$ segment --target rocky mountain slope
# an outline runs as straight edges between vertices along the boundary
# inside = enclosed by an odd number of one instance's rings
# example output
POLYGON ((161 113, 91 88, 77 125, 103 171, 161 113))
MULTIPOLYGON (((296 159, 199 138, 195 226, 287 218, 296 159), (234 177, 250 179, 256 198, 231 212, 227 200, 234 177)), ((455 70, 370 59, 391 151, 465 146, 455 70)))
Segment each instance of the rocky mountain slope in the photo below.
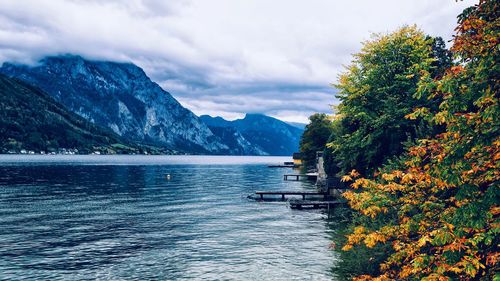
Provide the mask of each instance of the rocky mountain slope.
POLYGON ((209 126, 210 130, 217 136, 218 136, 223 143, 229 147, 229 151, 228 154, 235 155, 257 155, 261 156, 270 155, 270 153, 265 151, 264 149, 257 145, 253 144, 248 140, 235 128, 229 127, 225 127, 209 126))
POLYGON ((193 153, 225 154, 230 153, 230 148, 224 144, 212 132, 198 117, 178 103, 169 93, 163 90, 160 86, 149 79, 142 69, 133 64, 102 61, 90 61, 79 56, 68 55, 64 56, 47 57, 34 66, 21 65, 6 63, 0 68, 0 73, 23 80, 45 91, 69 110, 94 123, 111 129, 117 134, 130 140, 137 142, 162 146, 168 148, 193 153))

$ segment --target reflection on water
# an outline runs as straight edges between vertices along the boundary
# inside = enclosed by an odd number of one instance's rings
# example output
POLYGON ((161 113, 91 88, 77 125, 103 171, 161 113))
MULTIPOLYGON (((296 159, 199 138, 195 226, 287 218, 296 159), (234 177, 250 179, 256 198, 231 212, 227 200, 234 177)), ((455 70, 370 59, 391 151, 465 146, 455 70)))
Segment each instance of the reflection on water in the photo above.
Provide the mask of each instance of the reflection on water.
POLYGON ((276 164, 289 159, 270 157, 245 157, 97 156, 0 156, 0 279, 70 279, 141 280, 145 279, 178 280, 188 279, 223 280, 332 280, 330 269, 335 259, 335 253, 328 249, 331 232, 326 215, 320 211, 293 211, 281 203, 259 203, 248 200, 246 196, 257 190, 300 190, 314 188, 307 182, 284 182, 281 176, 291 170, 267 168, 267 164, 276 164))

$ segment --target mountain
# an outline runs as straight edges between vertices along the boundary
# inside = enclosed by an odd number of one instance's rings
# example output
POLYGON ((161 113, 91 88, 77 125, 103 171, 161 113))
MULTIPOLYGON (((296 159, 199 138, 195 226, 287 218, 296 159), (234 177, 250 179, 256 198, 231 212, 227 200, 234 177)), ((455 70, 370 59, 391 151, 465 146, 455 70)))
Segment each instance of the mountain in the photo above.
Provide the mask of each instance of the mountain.
POLYGON ((270 155, 270 153, 266 152, 259 146, 253 144, 248 140, 235 128, 228 126, 209 126, 210 130, 217 136, 221 139, 221 141, 229 147, 228 154, 235 155, 259 155, 261 156, 270 155))
POLYGON ((63 148, 72 150, 77 149, 79 153, 88 153, 96 150, 109 153, 131 153, 140 152, 136 147, 127 145, 120 137, 109 130, 94 125, 73 113, 69 112, 46 93, 17 79, 7 77, 0 74, 0 152, 4 153, 13 152, 18 152, 22 150, 45 151, 57 151, 63 148))
POLYGON ((129 140, 146 144, 159 145, 171 149, 194 153, 225 153, 229 152, 229 147, 221 142, 199 118, 190 111, 184 107, 158 85, 149 79, 142 69, 131 63, 121 63, 105 61, 91 61, 78 56, 70 55, 48 57, 33 66, 4 63, 0 69, 0 73, 23 80, 45 91, 71 111, 98 125, 112 129, 117 134, 129 140))
POLYGON ((226 144, 229 148, 230 154, 235 155, 268 155, 271 154, 263 150, 260 146, 250 143, 242 134, 238 129, 234 127, 234 123, 226 120, 221 117, 212 117, 207 115, 203 115, 199 117, 204 123, 208 125, 210 129, 216 136, 220 138, 222 142, 226 144))
POLYGON ((216 117, 212 117, 208 115, 201 115, 200 118, 204 123, 211 127, 234 127, 234 125, 232 121, 230 121, 226 120, 221 117, 217 116, 216 117))
POLYGON ((235 129, 246 140, 252 145, 270 155, 291 155, 299 150, 299 143, 303 130, 300 129, 275 118, 260 114, 247 114, 244 118, 232 121, 226 120, 220 117, 213 117, 205 115, 199 117, 215 132, 215 128, 235 129))

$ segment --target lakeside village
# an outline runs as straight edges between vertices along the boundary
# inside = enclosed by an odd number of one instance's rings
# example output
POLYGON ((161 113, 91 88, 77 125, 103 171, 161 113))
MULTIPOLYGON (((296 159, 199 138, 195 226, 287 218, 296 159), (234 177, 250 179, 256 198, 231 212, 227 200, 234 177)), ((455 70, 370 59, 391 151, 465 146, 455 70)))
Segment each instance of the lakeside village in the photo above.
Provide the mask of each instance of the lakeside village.
MULTIPOLYGON (((91 155, 112 154, 116 154, 114 153, 109 153, 103 152, 99 150, 96 150, 89 153, 82 152, 75 148, 71 149, 61 148, 56 150, 50 151, 38 151, 23 149, 18 150, 20 151, 14 150, 9 150, 5 153, 8 154, 14 154, 35 155, 91 155)), ((130 153, 128 154, 134 155, 141 154, 145 155, 156 154, 146 151, 141 152, 143 153, 130 153)))
MULTIPOLYGON (((36 155, 34 154, 43 155, 73 155, 80 154, 78 149, 69 149, 63 148, 56 151, 52 151, 48 152, 41 150, 43 151, 38 151, 22 149, 18 151, 13 150, 9 150, 8 149, 7 154, 21 154, 36 155)), ((95 151, 89 154, 97 154, 97 155, 101 154, 100 151, 95 151)))
POLYGON ((115 155, 119 154, 128 155, 189 155, 189 153, 168 149, 144 145, 136 145, 130 146, 117 143, 118 144, 112 144, 108 146, 94 146, 75 148, 49 148, 46 150, 42 149, 38 150, 31 148, 32 149, 20 148, 8 148, 0 149, 0 154, 4 154, 39 155, 115 155))

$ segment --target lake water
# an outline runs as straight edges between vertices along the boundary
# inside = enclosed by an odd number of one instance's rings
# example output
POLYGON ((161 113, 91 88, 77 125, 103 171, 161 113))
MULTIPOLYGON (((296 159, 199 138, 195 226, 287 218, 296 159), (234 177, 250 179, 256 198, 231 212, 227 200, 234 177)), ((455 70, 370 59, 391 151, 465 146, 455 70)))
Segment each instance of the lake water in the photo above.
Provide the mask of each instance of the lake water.
POLYGON ((0 155, 0 280, 216 280, 333 280, 331 269, 338 255, 329 246, 334 229, 325 212, 320 210, 303 211, 291 210, 284 202, 260 203, 246 198, 256 190, 309 190, 315 187, 309 182, 283 182, 283 173, 292 173, 292 169, 268 168, 267 164, 279 164, 292 159, 285 157, 170 156, 88 156, 0 155))

